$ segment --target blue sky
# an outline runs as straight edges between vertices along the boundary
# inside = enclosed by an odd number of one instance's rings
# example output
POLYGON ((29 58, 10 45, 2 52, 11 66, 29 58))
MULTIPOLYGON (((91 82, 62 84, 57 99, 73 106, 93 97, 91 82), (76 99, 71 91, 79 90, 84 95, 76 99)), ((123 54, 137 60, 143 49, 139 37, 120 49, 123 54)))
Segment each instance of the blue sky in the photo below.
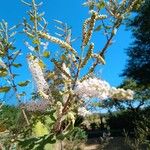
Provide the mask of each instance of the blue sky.
MULTIPOLYGON (((88 9, 84 7, 81 4, 85 1, 83 0, 43 0, 43 5, 40 9, 45 12, 45 17, 46 19, 49 23, 49 31, 53 33, 53 28, 50 28, 55 25, 53 21, 51 20, 56 19, 63 21, 64 22, 65 22, 72 27, 73 37, 79 37, 81 34, 81 29, 83 21, 88 17, 88 9)), ((106 65, 100 68, 99 72, 101 72, 101 75, 103 79, 109 82, 112 86, 116 86, 120 84, 123 78, 119 77, 119 76, 124 68, 124 67, 126 63, 127 57, 125 53, 125 48, 127 48, 131 42, 131 34, 129 31, 125 31, 125 27, 123 25, 119 30, 117 35, 114 40, 115 40, 115 43, 111 46, 106 54, 106 65)), ((2 20, 1 19, 5 19, 10 25, 11 26, 22 22, 22 18, 27 16, 26 15, 26 11, 29 9, 21 3, 20 0, 7 0, 3 1, 1 0, 0 10, 0 21, 2 20)), ((20 35, 16 41, 16 45, 18 49, 22 49, 23 53, 27 50, 22 42, 26 39, 22 39, 20 35)), ((97 35, 94 39, 95 44, 97 49, 102 45, 104 40, 101 36, 97 35)), ((24 78, 28 77, 28 72, 27 74, 28 69, 24 69, 26 70, 20 70, 25 74, 21 77, 24 78)), ((25 62, 25 59, 21 61, 25 62)), ((28 0, 29 3, 30 0, 28 0)))

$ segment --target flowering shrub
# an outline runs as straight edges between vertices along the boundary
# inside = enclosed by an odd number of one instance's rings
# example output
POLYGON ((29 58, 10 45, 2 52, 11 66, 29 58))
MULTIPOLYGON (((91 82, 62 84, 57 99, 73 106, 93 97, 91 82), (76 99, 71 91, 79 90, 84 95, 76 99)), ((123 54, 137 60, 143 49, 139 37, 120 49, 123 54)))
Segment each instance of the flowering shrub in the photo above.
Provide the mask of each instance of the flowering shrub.
POLYGON ((29 80, 24 81, 17 83, 15 79, 17 77, 14 72, 14 67, 18 68, 23 65, 19 63, 15 63, 16 59, 20 55, 21 51, 17 51, 13 43, 13 39, 16 32, 10 32, 18 27, 16 26, 9 29, 7 24, 4 20, 1 24, 0 35, 0 76, 5 84, 0 87, 0 93, 6 93, 13 89, 19 104, 20 108, 29 128, 28 135, 26 130, 18 136, 16 140, 23 149, 42 149, 48 143, 54 144, 58 140, 62 140, 70 134, 74 129, 75 118, 79 115, 84 117, 93 113, 86 109, 87 100, 93 98, 97 98, 101 100, 104 100, 108 98, 117 99, 133 99, 133 92, 130 90, 119 89, 112 87, 105 81, 99 78, 94 75, 96 67, 99 65, 104 65, 105 61, 104 56, 106 51, 112 43, 113 39, 116 34, 118 29, 122 22, 134 8, 138 6, 139 2, 138 0, 123 0, 119 2, 115 0, 109 1, 97 0, 88 0, 83 5, 89 7, 90 11, 89 17, 83 22, 81 40, 81 50, 76 50, 73 46, 73 42, 71 34, 71 29, 64 23, 58 20, 54 20, 60 27, 56 28, 64 32, 61 34, 57 34, 57 36, 52 36, 52 34, 47 31, 47 23, 43 16, 43 13, 39 13, 38 9, 41 4, 36 4, 35 0, 30 3, 22 1, 26 5, 32 9, 28 13, 30 20, 24 19, 22 25, 24 34, 32 41, 31 45, 29 41, 24 42, 31 54, 27 54, 27 62, 33 78, 33 82, 37 90, 38 91, 32 91, 36 93, 36 101, 32 101, 22 105, 22 98, 25 93, 20 93, 18 89, 22 88, 30 84, 29 80), (107 39, 101 51, 95 50, 92 38, 94 31, 98 31, 102 30, 107 39), (47 50, 48 42, 56 43, 63 51, 59 52, 59 56, 51 56, 49 51, 47 50), (86 67, 88 62, 93 62, 85 75, 82 70, 86 67), (54 66, 50 70, 48 66, 54 66), (45 61, 45 59, 50 60, 50 62, 45 61), (39 136, 39 131, 43 131, 39 136), (94 26, 98 25, 98 27, 94 26))

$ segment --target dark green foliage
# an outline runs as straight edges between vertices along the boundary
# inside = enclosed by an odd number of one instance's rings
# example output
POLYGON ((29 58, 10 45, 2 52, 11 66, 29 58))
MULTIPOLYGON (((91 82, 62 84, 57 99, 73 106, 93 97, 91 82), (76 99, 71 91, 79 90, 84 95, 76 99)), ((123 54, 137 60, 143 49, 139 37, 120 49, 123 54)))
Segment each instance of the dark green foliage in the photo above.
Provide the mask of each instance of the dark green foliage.
POLYGON ((15 133, 22 129, 23 121, 21 118, 22 114, 21 115, 21 110, 19 108, 12 106, 11 106, 6 105, 2 106, 0 114, 0 125, 2 128, 6 128, 6 129, 15 133))
POLYGON ((56 141, 53 134, 49 134, 51 135, 47 135, 37 138, 33 137, 33 138, 24 139, 21 141, 20 139, 19 143, 19 146, 25 150, 44 150, 46 144, 52 144, 56 143, 56 141))
POLYGON ((150 114, 150 110, 149 108, 145 108, 147 109, 142 110, 140 114, 139 113, 139 118, 136 119, 134 123, 135 124, 134 127, 134 138, 130 136, 128 135, 130 135, 128 131, 126 129, 124 133, 125 137, 125 143, 130 146, 130 148, 134 150, 134 149, 137 150, 142 149, 149 150, 150 148, 150 116, 149 118, 150 114))
POLYGON ((125 101, 125 103, 120 102, 116 102, 115 104, 118 108, 122 110, 127 110, 122 113, 110 119, 110 123, 109 123, 112 128, 116 128, 121 127, 119 128, 123 129, 123 127, 128 134, 128 136, 131 136, 131 133, 134 133, 134 140, 129 138, 128 142, 129 146, 133 149, 139 149, 139 148, 142 144, 146 144, 148 146, 149 139, 150 133, 150 128, 149 123, 150 117, 150 109, 149 105, 150 95, 150 80, 149 76, 150 72, 150 0, 145 0, 145 2, 141 8, 136 12, 136 16, 129 22, 128 26, 131 30, 133 34, 134 40, 130 46, 127 50, 127 54, 129 58, 128 62, 124 71, 123 74, 126 78, 122 84, 121 87, 125 88, 125 89, 129 88, 133 90, 134 90, 135 94, 134 96, 134 100, 130 101, 125 101))
MULTIPOLYGON (((129 110, 117 112, 118 113, 112 113, 114 114, 110 115, 108 120, 107 120, 111 130, 113 135, 114 134, 116 133, 113 133, 114 131, 118 131, 118 135, 119 134, 124 130, 127 131, 130 135, 135 136, 136 136, 138 128, 142 129, 144 133, 145 132, 147 131, 145 130, 150 130, 150 124, 148 123, 150 119, 150 110, 148 106, 147 108, 137 111, 139 112, 135 111, 129 110), (146 121, 145 119, 146 117, 146 121)), ((150 136, 150 132, 148 134, 147 132, 147 137, 150 136)))
POLYGON ((146 0, 145 3, 137 13, 137 14, 131 22, 129 22, 129 27, 132 31, 134 38, 135 38, 131 45, 128 49, 127 52, 128 57, 129 55, 129 59, 126 67, 123 73, 123 75, 129 78, 133 78, 135 80, 140 84, 148 85, 150 84, 150 80, 149 76, 150 72, 150 0, 146 0))
POLYGON ((72 141, 77 140, 83 140, 87 138, 86 132, 82 129, 78 127, 76 127, 70 132, 69 133, 67 137, 67 139, 72 141))

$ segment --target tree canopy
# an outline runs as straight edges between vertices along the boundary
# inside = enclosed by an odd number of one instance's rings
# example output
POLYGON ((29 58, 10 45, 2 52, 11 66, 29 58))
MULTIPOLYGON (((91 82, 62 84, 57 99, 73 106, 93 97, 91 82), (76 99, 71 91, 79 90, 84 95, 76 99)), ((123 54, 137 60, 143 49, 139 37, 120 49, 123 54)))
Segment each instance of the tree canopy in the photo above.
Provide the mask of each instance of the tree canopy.
POLYGON ((128 62, 124 71, 123 72, 123 76, 134 79, 139 84, 149 85, 150 84, 150 80, 149 76, 150 72, 150 0, 146 0, 142 7, 139 10, 136 14, 136 15, 129 23, 129 27, 132 31, 134 39, 130 46, 127 50, 127 54, 129 58, 128 62))

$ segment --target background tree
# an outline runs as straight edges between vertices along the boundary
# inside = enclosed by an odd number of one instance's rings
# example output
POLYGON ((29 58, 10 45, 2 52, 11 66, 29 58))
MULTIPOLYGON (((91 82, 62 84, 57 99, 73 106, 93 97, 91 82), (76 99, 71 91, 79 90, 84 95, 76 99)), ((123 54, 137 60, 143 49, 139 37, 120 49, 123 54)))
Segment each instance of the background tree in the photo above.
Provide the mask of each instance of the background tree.
POLYGON ((149 30, 150 24, 150 0, 146 0, 137 11, 134 10, 135 15, 132 19, 127 22, 127 26, 132 32, 134 39, 133 41, 127 50, 128 59, 127 64, 123 72, 122 76, 126 77, 125 78, 123 82, 120 86, 126 89, 129 88, 135 91, 134 100, 132 101, 122 101, 124 102, 118 101, 114 101, 116 100, 109 102, 109 100, 108 99, 108 103, 111 109, 114 105, 115 105, 117 109, 121 109, 121 110, 125 109, 129 109, 134 111, 138 111, 143 106, 147 107, 149 106, 149 102, 150 94, 149 96, 150 82, 149 74, 150 72, 150 28, 149 30))
POLYGON ((129 22, 128 26, 131 30, 133 34, 134 40, 128 49, 127 52, 128 58, 129 56, 128 62, 124 71, 123 72, 123 76, 130 78, 132 78, 137 81, 138 85, 139 83, 141 84, 148 85, 150 84, 150 80, 149 76, 150 72, 150 0, 146 0, 144 4, 139 10, 136 14, 136 16, 129 22))
POLYGON ((145 0, 145 1, 138 11, 134 12, 136 13, 135 17, 128 22, 127 26, 132 32, 134 39, 134 40, 130 46, 127 50, 128 60, 127 64, 124 70, 122 75, 126 78, 125 79, 122 84, 121 87, 127 88, 131 87, 130 88, 135 91, 134 101, 128 101, 124 106, 132 110, 136 110, 137 111, 142 107, 148 107, 149 105, 150 93, 149 95, 150 85, 150 80, 149 76, 150 70, 150 28, 149 30, 150 24, 150 0, 145 0))
MULTIPOLYGON (((134 132, 135 139, 131 143, 131 139, 128 137, 126 141, 129 146, 133 149, 140 149, 143 144, 143 147, 146 143, 149 148, 148 142, 149 144, 149 134, 150 126, 149 128, 150 104, 150 93, 150 80, 149 76, 150 70, 150 19, 150 1, 146 0, 143 4, 138 11, 133 11, 136 13, 134 17, 129 21, 127 22, 127 26, 132 32, 134 39, 132 43, 128 49, 127 50, 127 54, 129 58, 126 66, 122 74, 125 78, 124 82, 119 86, 125 89, 130 87, 130 89, 134 90, 135 94, 134 96, 134 100, 130 101, 122 101, 124 102, 113 100, 115 101, 109 101, 111 100, 106 101, 106 105, 110 107, 110 111, 114 106, 118 109, 116 110, 122 110, 116 115, 117 114, 112 114, 112 116, 109 121, 111 125, 117 126, 111 122, 116 122, 113 120, 117 119, 117 125, 120 123, 119 127, 124 128, 128 126, 130 128, 125 130, 130 133, 129 129, 134 132), (120 126, 123 122, 124 126, 125 127, 120 126), (127 116, 125 115, 128 114, 127 116), (120 117, 120 122, 119 120, 120 117)), ((117 127, 113 127, 111 128, 115 128, 117 127)))

